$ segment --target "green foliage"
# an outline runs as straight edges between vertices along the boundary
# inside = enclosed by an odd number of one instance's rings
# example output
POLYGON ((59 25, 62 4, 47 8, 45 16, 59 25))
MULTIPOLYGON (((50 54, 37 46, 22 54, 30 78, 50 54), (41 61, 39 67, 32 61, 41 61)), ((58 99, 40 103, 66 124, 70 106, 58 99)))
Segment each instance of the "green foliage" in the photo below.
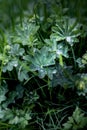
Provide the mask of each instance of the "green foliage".
POLYGON ((63 130, 78 130, 85 127, 87 123, 87 117, 84 116, 84 112, 83 114, 80 109, 77 107, 76 107, 75 111, 74 111, 72 116, 70 117, 68 117, 68 121, 62 125, 64 126, 63 130))
POLYGON ((39 74, 40 79, 41 78, 45 78, 44 77, 47 73, 50 77, 49 72, 50 74, 49 70, 50 71, 48 68, 49 66, 54 65, 55 65, 55 55, 54 55, 49 52, 49 48, 45 47, 41 48, 41 50, 37 50, 35 53, 35 55, 33 58, 33 56, 29 58, 29 62, 30 60, 32 64, 30 66, 31 70, 34 71, 38 70, 39 74))
POLYGON ((15 27, 16 29, 15 30, 15 34, 14 35, 16 36, 13 36, 13 42, 15 43, 19 43, 23 45, 29 45, 27 46, 31 47, 37 44, 37 39, 35 35, 36 34, 38 29, 39 29, 39 26, 35 26, 34 24, 27 22, 29 21, 25 22, 25 20, 22 24, 22 25, 23 26, 19 25, 15 27))
POLYGON ((27 129, 34 130, 51 130, 77 130, 86 128, 87 121, 87 57, 87 48, 86 44, 87 34, 87 17, 87 11, 86 6, 87 2, 84 0, 82 2, 79 0, 65 0, 67 1, 59 0, 52 0, 54 1, 46 0, 25 0, 16 1, 10 0, 6 1, 4 0, 0 0, 0 18, 1 16, 0 25, 0 130, 29 130, 27 129), (71 117, 68 116, 73 113, 71 117))
POLYGON ((57 72, 54 76, 52 82, 52 86, 55 87, 59 85, 62 87, 64 87, 64 89, 70 88, 74 88, 74 83, 75 81, 72 74, 72 69, 69 65, 67 69, 67 67, 63 68, 61 66, 57 66, 57 72))
POLYGON ((67 43, 71 45, 69 46, 73 46, 73 43, 78 42, 78 41, 77 37, 81 34, 80 27, 80 26, 75 20, 75 19, 68 18, 64 18, 64 21, 63 19, 61 20, 57 23, 56 24, 53 28, 52 26, 52 31, 53 33, 51 35, 51 39, 56 39, 54 40, 59 41, 66 40, 66 42, 69 42, 67 43))
POLYGON ((28 113, 30 112, 26 112, 23 110, 19 110, 15 109, 17 110, 12 109, 14 110, 7 109, 4 113, 4 117, 3 121, 5 121, 9 120, 9 122, 7 123, 14 125, 20 125, 17 127, 22 128, 24 128, 27 124, 28 126, 28 120, 32 119, 31 118, 30 114, 28 113))
POLYGON ((78 92, 77 90, 78 95, 82 95, 86 97, 87 89, 87 74, 83 74, 85 73, 81 74, 78 74, 78 80, 76 80, 76 84, 75 82, 78 92))
POLYGON ((5 82, 4 85, 0 87, 0 105, 5 99, 6 101, 6 96, 4 95, 8 92, 7 88, 7 84, 5 82))
POLYGON ((18 129, 25 128, 26 125, 28 125, 28 121, 32 119, 31 113, 31 109, 33 106, 31 108, 31 104, 32 106, 33 104, 38 98, 37 94, 35 94, 31 97, 33 98, 29 100, 31 101, 26 102, 26 100, 28 99, 29 94, 27 92, 27 96, 26 94, 25 99, 27 99, 23 102, 22 106, 23 104, 23 109, 21 108, 20 107, 18 103, 18 107, 15 108, 14 106, 11 110, 9 107, 10 104, 11 106, 12 102, 14 105, 17 100, 22 98, 24 93, 24 87, 20 85, 20 84, 16 86, 15 90, 14 90, 10 92, 5 82, 3 82, 3 86, 1 88, 0 86, 1 91, 0 98, 1 96, 0 101, 0 121, 3 121, 3 123, 7 123, 9 127, 13 126, 14 129, 15 124, 17 128, 18 126, 18 129), (27 109, 26 104, 27 102, 27 106, 28 104, 29 106, 27 109))
POLYGON ((22 56, 24 53, 25 51, 22 47, 21 49, 19 44, 13 44, 15 45, 11 46, 11 51, 10 49, 9 54, 11 54, 11 56, 22 56))
POLYGON ((49 51, 55 55, 57 59, 58 56, 58 59, 60 55, 64 56, 64 57, 68 58, 68 53, 69 49, 66 43, 62 42, 58 44, 57 45, 56 39, 46 39, 45 41, 46 43, 49 47, 49 51))
POLYGON ((85 54, 84 53, 82 57, 77 59, 77 62, 80 68, 85 68, 85 67, 87 64, 87 51, 85 54))
POLYGON ((85 66, 87 63, 87 51, 82 57, 82 62, 85 66))

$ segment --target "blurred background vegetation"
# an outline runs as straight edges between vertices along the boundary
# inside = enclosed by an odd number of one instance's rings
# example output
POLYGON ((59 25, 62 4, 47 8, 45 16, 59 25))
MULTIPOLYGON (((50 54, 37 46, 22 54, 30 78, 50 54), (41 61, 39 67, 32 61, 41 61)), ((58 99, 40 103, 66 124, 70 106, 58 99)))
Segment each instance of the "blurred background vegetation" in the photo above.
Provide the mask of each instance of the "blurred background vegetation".
POLYGON ((27 15, 25 16, 31 17, 35 14, 38 14, 41 18, 42 21, 44 16, 44 21, 45 21, 47 17, 54 14, 55 15, 57 16, 55 17, 59 17, 59 13, 61 15, 66 15, 71 17, 75 17, 77 18, 79 22, 83 22, 85 25, 87 21, 87 1, 85 0, 55 0, 49 1, 51 0, 32 0, 34 1, 30 0, 6 0, 8 1, 4 0, 0 0, 0 28, 7 27, 9 27, 9 25, 13 25, 17 17, 21 17, 20 18, 21 21, 24 15, 27 15))

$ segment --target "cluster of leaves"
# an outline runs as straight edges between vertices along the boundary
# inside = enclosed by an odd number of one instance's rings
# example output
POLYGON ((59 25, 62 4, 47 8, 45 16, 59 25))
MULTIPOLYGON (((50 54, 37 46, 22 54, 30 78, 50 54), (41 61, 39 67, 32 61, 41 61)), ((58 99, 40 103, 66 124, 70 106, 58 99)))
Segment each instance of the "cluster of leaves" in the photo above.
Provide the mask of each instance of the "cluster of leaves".
POLYGON ((16 124, 20 124, 20 127, 24 127, 28 124, 28 120, 32 119, 31 118, 31 117, 28 111, 22 110, 23 109, 14 108, 10 109, 9 106, 10 104, 15 103, 15 101, 19 99, 20 98, 22 98, 23 94, 24 88, 20 85, 17 86, 15 91, 11 91, 11 93, 8 89, 8 87, 6 83, 4 82, 2 86, 0 86, 0 121, 7 122, 5 121, 9 121, 9 124, 15 125, 16 124), (22 91, 21 92, 21 93, 18 92, 22 91))
MULTIPOLYGON (((87 121, 87 111, 86 113, 87 104, 83 105, 82 100, 84 99, 85 103, 87 99, 87 62, 87 49, 85 40, 87 37, 87 26, 81 21, 77 17, 73 17, 68 14, 69 9, 67 6, 67 0, 64 4, 62 0, 57 0, 50 2, 50 0, 45 1, 41 0, 37 0, 37 3, 30 1, 23 2, 23 0, 20 0, 20 2, 11 0, 7 2, 0 0, 1 5, 3 8, 3 14, 4 14, 0 23, 1 30, 0 31, 0 86, 0 128, 5 130, 26 129, 33 123, 35 127, 45 130, 62 130, 60 129, 69 130, 75 130, 80 129, 86 127, 87 121), (71 112, 73 112, 72 116, 67 119, 67 115, 71 115, 71 112), (80 107, 85 111, 81 113, 80 107), (9 15, 6 13, 9 7, 9 15), (71 110, 76 107, 75 111, 71 110), (85 49, 83 48, 85 44, 85 49), (29 10, 31 7, 31 11, 29 10), (78 47, 80 48, 78 51, 78 47)), ((73 0, 70 5, 70 6, 74 4, 73 0)), ((76 5, 79 5, 79 0, 78 0, 76 5)))
POLYGON ((68 129, 74 130, 78 130, 85 127, 83 126, 86 126, 87 122, 87 117, 84 116, 84 112, 83 114, 80 109, 77 107, 73 113, 74 114, 70 117, 68 117, 68 121, 64 124, 62 125, 64 126, 63 130, 70 130, 68 129))

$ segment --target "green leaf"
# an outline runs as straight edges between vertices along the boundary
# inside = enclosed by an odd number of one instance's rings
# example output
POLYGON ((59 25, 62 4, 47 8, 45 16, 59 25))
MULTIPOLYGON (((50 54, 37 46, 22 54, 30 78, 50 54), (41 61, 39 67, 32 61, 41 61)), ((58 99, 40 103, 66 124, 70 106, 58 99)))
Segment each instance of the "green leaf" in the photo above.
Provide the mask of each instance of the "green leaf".
POLYGON ((10 71, 14 70, 13 69, 13 67, 17 67, 18 65, 18 59, 16 58, 9 60, 9 62, 3 66, 3 72, 10 71))
POLYGON ((5 115, 5 110, 2 110, 0 107, 0 119, 3 119, 5 115))
POLYGON ((23 97, 24 90, 24 86, 23 88, 20 84, 18 85, 17 85, 15 90, 14 91, 8 92, 7 97, 8 97, 4 103, 2 104, 3 108, 7 108, 9 104, 14 103, 15 105, 16 100, 23 97))
MULTIPOLYGON (((36 101, 37 103, 37 101, 39 98, 39 96, 36 91, 34 92, 30 92, 32 91, 28 92, 27 89, 25 93, 26 93, 26 94, 24 98, 25 99, 23 103, 25 104, 23 104, 25 107, 26 103, 29 107, 30 106, 31 109, 34 105, 36 101)), ((27 117, 26 116, 26 118, 27 118, 27 117)))
POLYGON ((75 19, 67 18, 66 19, 62 19, 64 20, 58 22, 57 24, 56 22, 56 25, 52 27, 52 30, 53 32, 50 37, 51 39, 57 41, 61 41, 66 40, 72 47, 73 45, 73 43, 78 42, 78 41, 77 37, 81 34, 80 27, 80 23, 79 25, 75 19))
POLYGON ((45 41, 46 43, 49 47, 49 51, 55 55, 55 56, 59 58, 60 56, 61 55, 67 58, 69 57, 68 54, 69 49, 67 44, 64 42, 58 43, 55 41, 49 40, 51 39, 46 39, 45 41))
POLYGON ((82 57, 82 63, 85 65, 87 65, 87 51, 82 57))
POLYGON ((28 124, 28 120, 26 120, 26 119, 22 117, 22 118, 19 119, 20 124, 21 128, 25 128, 28 124))
POLYGON ((18 124, 19 120, 18 116, 15 116, 11 121, 10 119, 9 124, 18 124))
POLYGON ((24 53, 25 51, 22 47, 21 49, 19 44, 13 44, 15 45, 11 45, 11 50, 9 51, 10 55, 15 56, 22 56, 24 53))
POLYGON ((68 117, 68 121, 67 122, 63 124, 63 130, 78 130, 85 127, 87 123, 87 117, 84 116, 84 113, 81 112, 80 108, 76 107, 76 108, 71 117, 68 117))
POLYGON ((0 85, 0 105, 4 100, 5 102, 6 98, 5 94, 8 92, 7 85, 5 82, 1 87, 0 85))
POLYGON ((77 93, 80 97, 81 95, 86 97, 87 98, 86 96, 87 92, 87 73, 81 73, 80 75, 80 73, 76 75, 75 85, 77 90, 77 93))
POLYGON ((27 80, 29 78, 28 71, 21 66, 20 67, 18 71, 18 78, 20 81, 27 80))
POLYGON ((13 111, 11 109, 7 108, 6 107, 5 114, 3 120, 3 121, 12 120, 14 118, 13 111))
POLYGON ((57 52, 58 58, 60 54, 61 55, 68 58, 69 57, 68 54, 68 46, 63 43, 59 43, 61 44, 58 44, 57 49, 58 47, 57 52))
POLYGON ((22 45, 27 45, 32 46, 37 44, 37 39, 35 35, 37 32, 39 28, 39 26, 36 26, 34 23, 32 24, 33 23, 23 22, 22 27, 20 25, 16 26, 16 32, 14 37, 13 38, 13 42, 18 43, 22 43, 22 45))
POLYGON ((52 65, 55 65, 55 58, 56 58, 54 54, 53 56, 53 54, 49 52, 49 48, 45 47, 44 47, 40 50, 38 50, 36 51, 34 56, 30 56, 29 60, 30 60, 32 64, 30 66, 31 70, 34 71, 38 70, 39 74, 39 75, 42 79, 46 74, 47 73, 45 68, 47 68, 52 65))
POLYGON ((82 62, 82 58, 78 58, 76 61, 78 64, 79 69, 80 68, 84 68, 85 66, 82 62))
POLYGON ((81 68, 85 68, 85 67, 87 64, 87 52, 84 54, 83 54, 82 58, 78 58, 76 61, 77 62, 79 67, 81 68))
POLYGON ((24 128, 27 124, 28 126, 28 121, 32 119, 31 118, 29 111, 26 112, 26 111, 19 109, 20 110, 16 109, 6 109, 5 112, 4 116, 3 121, 8 121, 9 124, 18 125, 19 127, 17 128, 24 128))
POLYGON ((45 47, 44 47, 40 50, 39 50, 36 52, 34 57, 30 57, 30 59, 33 65, 35 66, 36 70, 38 70, 40 68, 46 67, 52 65, 56 64, 55 63, 55 56, 48 51, 49 48, 45 47))

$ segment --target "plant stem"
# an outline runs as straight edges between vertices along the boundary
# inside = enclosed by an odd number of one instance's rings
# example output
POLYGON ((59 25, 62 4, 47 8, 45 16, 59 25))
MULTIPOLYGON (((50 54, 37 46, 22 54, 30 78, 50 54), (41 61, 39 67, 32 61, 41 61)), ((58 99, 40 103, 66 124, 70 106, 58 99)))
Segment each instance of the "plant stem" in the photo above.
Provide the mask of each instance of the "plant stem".
POLYGON ((64 63, 63 65, 63 59, 62 55, 59 55, 59 63, 63 68, 64 63))
POLYGON ((73 55, 74 65, 76 69, 76 59, 74 51, 72 45, 71 47, 72 55, 73 55))

